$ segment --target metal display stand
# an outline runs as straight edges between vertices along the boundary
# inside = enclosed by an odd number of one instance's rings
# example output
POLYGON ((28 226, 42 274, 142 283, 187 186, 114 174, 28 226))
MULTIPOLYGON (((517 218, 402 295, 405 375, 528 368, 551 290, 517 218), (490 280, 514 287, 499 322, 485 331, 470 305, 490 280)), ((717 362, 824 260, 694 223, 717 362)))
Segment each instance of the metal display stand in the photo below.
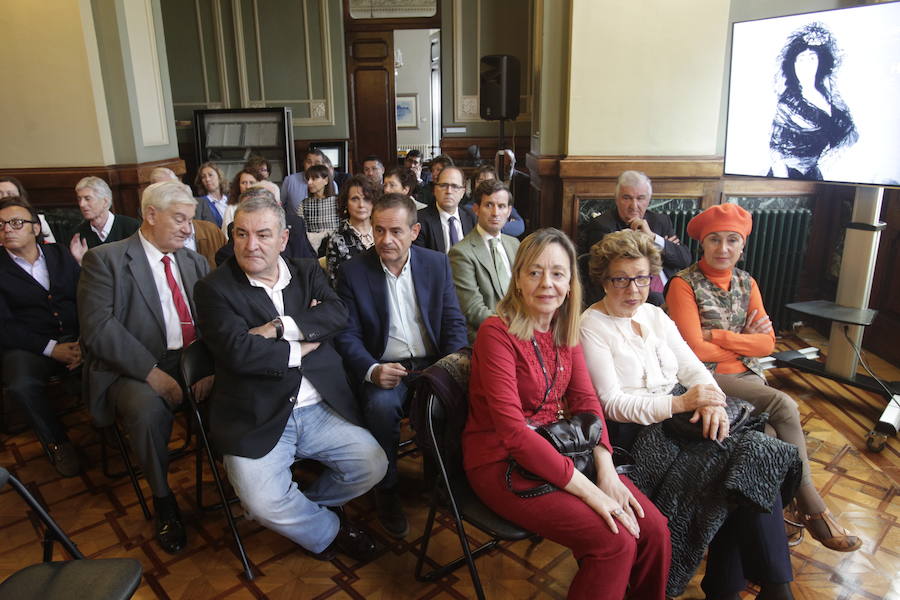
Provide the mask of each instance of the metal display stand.
POLYGON ((879 420, 867 436, 867 448, 878 453, 886 446, 888 436, 895 436, 900 428, 900 382, 885 382, 886 389, 874 378, 856 373, 859 363, 856 349, 861 348, 864 327, 872 323, 878 312, 868 307, 880 235, 886 224, 879 222, 883 193, 883 187, 857 187, 851 221, 847 227, 835 302, 817 301, 788 304, 787 307, 800 313, 832 320, 828 357, 825 363, 809 359, 796 350, 772 354, 779 366, 794 368, 883 395, 887 398, 887 405, 879 420))

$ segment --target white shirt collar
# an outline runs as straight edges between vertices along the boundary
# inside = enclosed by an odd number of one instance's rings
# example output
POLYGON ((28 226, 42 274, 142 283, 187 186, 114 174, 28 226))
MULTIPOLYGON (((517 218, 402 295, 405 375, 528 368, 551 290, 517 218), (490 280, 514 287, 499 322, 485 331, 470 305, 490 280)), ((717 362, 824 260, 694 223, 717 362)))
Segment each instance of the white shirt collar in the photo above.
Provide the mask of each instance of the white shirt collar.
POLYGON ((265 283, 248 275, 245 274, 251 286, 267 288, 272 290, 272 292, 277 292, 286 288, 289 284, 291 280, 291 275, 287 265, 283 258, 279 255, 278 260, 278 278, 273 286, 269 286, 265 283))
POLYGON ((485 242, 489 243, 491 239, 497 239, 502 241, 502 232, 500 232, 496 235, 492 235, 482 228, 480 224, 476 224, 476 229, 481 237, 485 242))
POLYGON ((107 219, 103 227, 99 230, 95 228, 91 224, 91 229, 97 234, 101 241, 105 241, 109 234, 112 228, 114 220, 114 214, 110 211, 108 211, 107 219))
POLYGON ((145 237, 140 229, 138 231, 138 235, 146 255, 151 265, 161 261, 164 256, 170 256, 174 259, 173 253, 163 253, 145 237))
POLYGON ((446 223, 451 216, 456 217, 459 221, 459 207, 452 213, 448 213, 441 208, 435 205, 438 211, 438 213, 442 221, 446 223))
POLYGON ((379 257, 379 261, 385 274, 391 277, 399 278, 405 276, 410 272, 410 268, 412 249, 410 248, 408 252, 407 260, 401 269, 400 274, 396 276, 392 273, 390 269, 386 266, 379 257))
MULTIPOLYGON (((27 265, 30 270, 32 268, 32 264, 27 261, 26 259, 11 252, 8 249, 4 248, 11 259, 16 263, 22 265, 27 265)), ((38 250, 38 256, 34 264, 36 265, 44 260, 44 254, 40 244, 36 243, 38 250)))

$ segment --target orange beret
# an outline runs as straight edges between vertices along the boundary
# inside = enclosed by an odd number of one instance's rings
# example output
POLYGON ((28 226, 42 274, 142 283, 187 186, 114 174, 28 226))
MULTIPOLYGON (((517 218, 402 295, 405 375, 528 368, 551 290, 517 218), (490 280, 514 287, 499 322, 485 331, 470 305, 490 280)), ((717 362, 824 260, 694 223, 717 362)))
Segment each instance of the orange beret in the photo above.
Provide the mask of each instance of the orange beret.
POLYGON ((739 233, 745 240, 752 229, 752 218, 749 212, 736 204, 726 203, 710 207, 691 219, 687 227, 687 232, 690 237, 701 242, 710 233, 721 231, 733 231, 739 233))

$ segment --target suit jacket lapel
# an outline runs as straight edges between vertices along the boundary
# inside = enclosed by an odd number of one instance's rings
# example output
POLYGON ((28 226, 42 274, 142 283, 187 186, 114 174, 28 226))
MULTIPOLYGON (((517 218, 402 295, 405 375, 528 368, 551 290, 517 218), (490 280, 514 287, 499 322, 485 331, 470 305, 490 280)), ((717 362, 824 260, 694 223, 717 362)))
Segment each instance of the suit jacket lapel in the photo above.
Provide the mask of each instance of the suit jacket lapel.
MULTIPOLYGON (((241 269, 234 257, 230 257, 228 261, 219 268, 229 267, 239 290, 240 289, 248 304, 255 308, 258 312, 264 315, 270 320, 278 314, 275 305, 263 289, 251 285, 246 275, 241 269)), ((287 309, 287 299, 283 293, 283 301, 287 309)))
MULTIPOLYGON (((430 295, 433 286, 429 284, 439 282, 439 277, 432 277, 427 268, 419 258, 419 253, 415 251, 415 248, 410 248, 410 265, 412 269, 413 284, 416 295, 417 303, 422 319, 425 324, 432 343, 434 348, 439 348, 438 340, 432 326, 430 306, 430 295)), ((435 290, 440 293, 440 289, 435 290)))
POLYGON ((437 209, 433 204, 433 209, 432 214, 429 215, 432 225, 433 234, 435 238, 436 249, 441 252, 446 254, 447 250, 444 238, 443 222, 437 209))
POLYGON ((367 267, 366 271, 370 293, 381 330, 381 337, 380 342, 382 349, 386 346, 388 333, 388 324, 389 322, 387 288, 385 277, 378 255, 372 247, 365 256, 365 259, 367 267))
POLYGON ((477 260, 479 261, 489 276, 492 286, 497 297, 502 297, 503 294, 500 288, 500 283, 494 265, 493 258, 485 244, 483 238, 476 232, 467 237, 472 245, 472 251, 477 260))
POLYGON ((158 295, 153 274, 137 233, 128 239, 128 244, 126 251, 127 267, 131 273, 133 281, 143 297, 159 327, 164 341, 166 338, 166 330, 164 318, 162 313, 161 300, 158 295))

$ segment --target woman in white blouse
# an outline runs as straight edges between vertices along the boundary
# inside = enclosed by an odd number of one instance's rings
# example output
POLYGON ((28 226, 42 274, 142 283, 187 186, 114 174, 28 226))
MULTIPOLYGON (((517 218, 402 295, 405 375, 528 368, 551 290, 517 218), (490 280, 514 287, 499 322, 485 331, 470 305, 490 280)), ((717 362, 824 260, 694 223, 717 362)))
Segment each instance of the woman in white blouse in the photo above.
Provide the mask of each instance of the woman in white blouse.
MULTIPOLYGON (((583 313, 580 329, 583 349, 589 373, 610 425, 610 440, 615 445, 628 445, 637 426, 658 423, 678 413, 692 412, 691 422, 701 421, 704 438, 721 442, 729 435, 729 423, 725 408, 725 396, 710 373, 682 338, 674 322, 658 307, 646 303, 652 279, 661 271, 661 256, 653 238, 639 231, 623 230, 606 236, 591 248, 590 275, 592 282, 602 286, 607 294, 583 313), (622 427, 617 431, 628 434, 617 439, 613 422, 636 424, 622 427)), ((737 600, 748 578, 761 585, 759 598, 789 600, 793 598, 789 584, 792 574, 784 527, 781 521, 781 498, 775 498, 770 513, 755 513, 742 508, 731 514, 710 544, 706 574, 701 585, 708 599, 737 600)), ((673 573, 685 571, 676 564, 685 554, 675 551, 675 537, 673 533, 673 562, 669 585, 673 586, 673 573)), ((660 509, 671 521, 678 515, 667 513, 662 503, 660 509)), ((678 595, 681 589, 674 589, 668 595, 678 595)), ((653 490, 643 490, 653 500, 653 490)))
POLYGON ((581 332, 587 364, 594 385, 608 418, 614 421, 647 425, 659 422, 677 413, 692 411, 694 421, 702 419, 704 437, 721 440, 728 435, 728 420, 724 410, 725 398, 712 376, 683 339, 674 323, 660 308, 646 303, 652 278, 661 270, 661 256, 652 238, 636 231, 624 230, 607 236, 591 250, 590 275, 593 281, 601 283, 607 295, 585 311, 582 317, 581 332), (673 390, 679 383, 688 391, 673 395, 673 390))

